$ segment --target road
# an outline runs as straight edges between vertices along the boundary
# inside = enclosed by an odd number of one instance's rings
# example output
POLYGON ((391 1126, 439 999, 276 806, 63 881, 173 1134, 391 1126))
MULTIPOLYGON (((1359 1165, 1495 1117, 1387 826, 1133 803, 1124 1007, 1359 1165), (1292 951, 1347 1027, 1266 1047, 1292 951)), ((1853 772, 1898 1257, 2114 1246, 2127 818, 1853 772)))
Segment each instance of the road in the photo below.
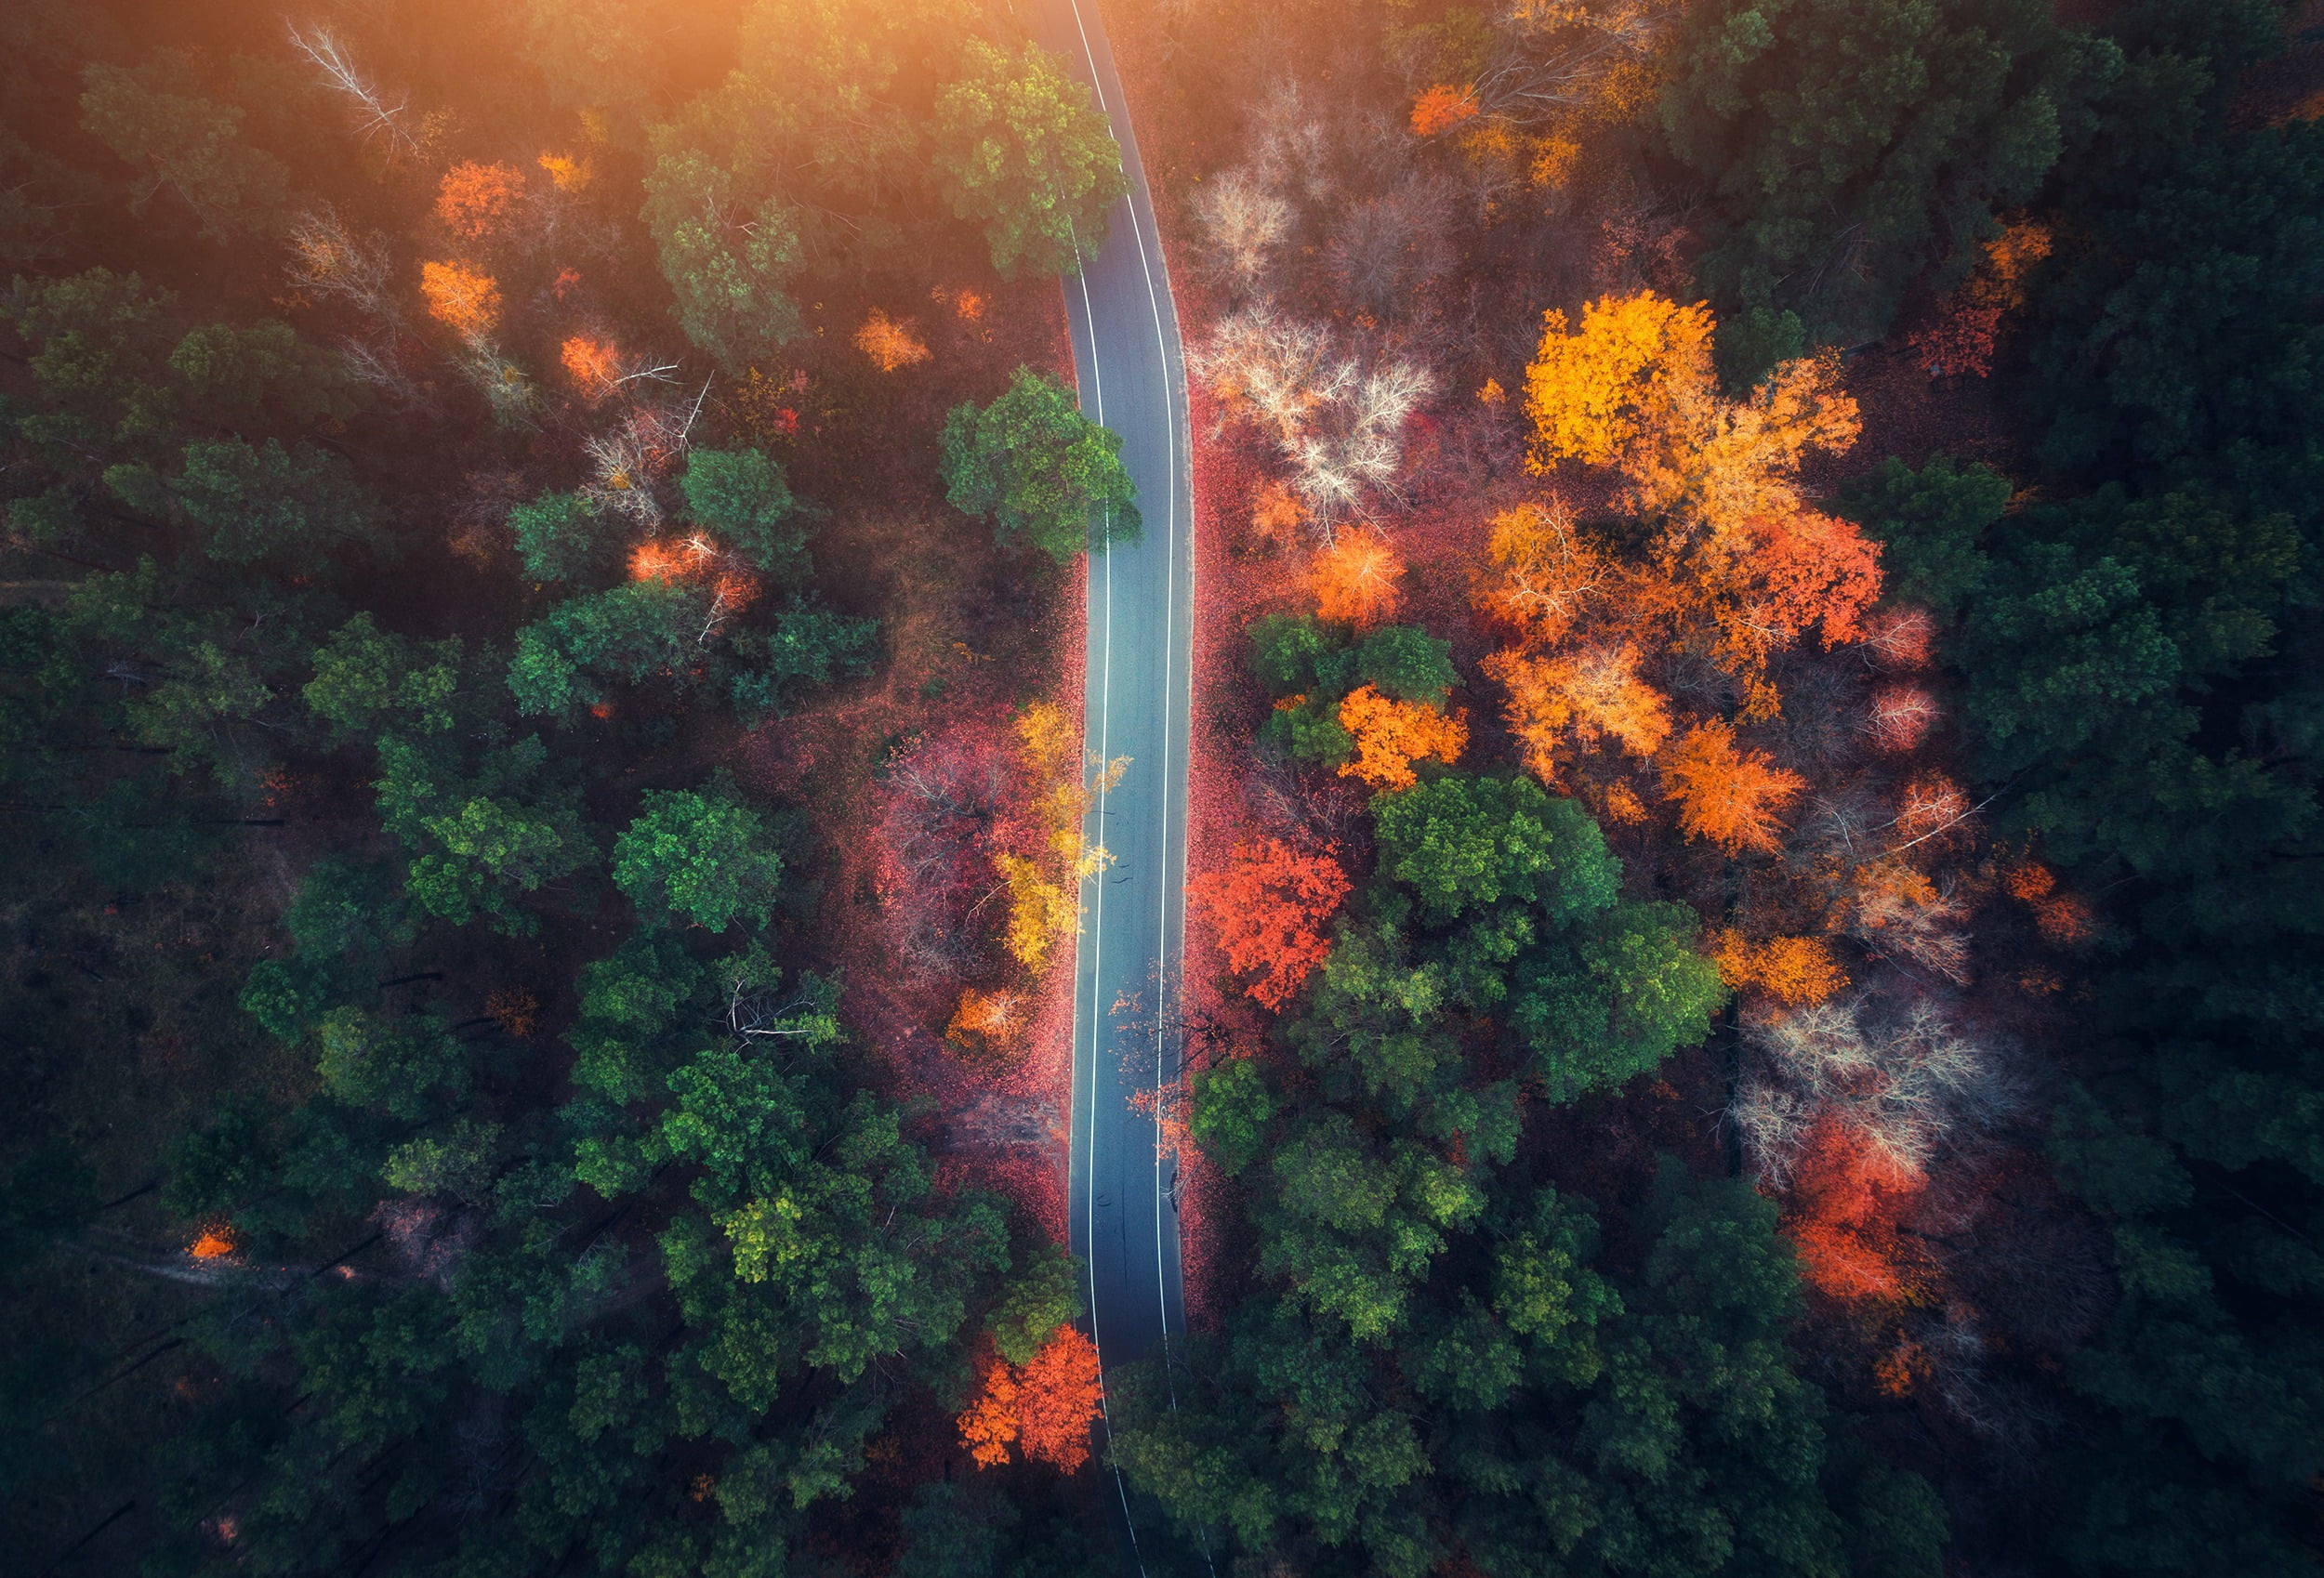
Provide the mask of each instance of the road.
POLYGON ((1089 568, 1086 746, 1104 759, 1132 758, 1118 785, 1099 795, 1084 831, 1115 862, 1082 887, 1083 929, 1077 950, 1069 1210, 1072 1247, 1088 1262, 1090 1317, 1102 1363, 1109 1368, 1146 1356, 1162 1335, 1183 1329, 1174 1164, 1158 1156, 1154 1110, 1134 1104, 1177 1080, 1178 1048, 1172 1003, 1182 939, 1193 576, 1191 472, 1182 354, 1159 238, 1125 103, 1093 0, 1016 0, 1032 34, 1091 86, 1119 144, 1133 190, 1113 208, 1103 246, 1064 287, 1081 408, 1120 436, 1144 527, 1141 541, 1092 554, 1089 568))

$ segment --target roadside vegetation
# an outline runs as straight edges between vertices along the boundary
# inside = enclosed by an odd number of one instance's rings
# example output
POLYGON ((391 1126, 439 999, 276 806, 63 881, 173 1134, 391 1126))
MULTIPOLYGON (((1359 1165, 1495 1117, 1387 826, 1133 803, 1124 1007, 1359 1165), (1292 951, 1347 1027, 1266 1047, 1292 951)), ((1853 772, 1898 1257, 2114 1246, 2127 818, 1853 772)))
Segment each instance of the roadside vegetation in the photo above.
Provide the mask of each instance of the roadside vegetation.
POLYGON ((2312 1142, 2314 927, 2296 894, 2315 860, 2315 239, 2323 57, 2292 10, 2143 3, 2070 23, 2041 6, 1387 4, 1362 13, 1184 3, 1116 28, 1183 276, 1207 541, 1186 1086, 1172 1112, 1195 1246, 1193 1340, 1114 1395, 1115 1458, 1189 1545, 1254 1571, 2298 1573, 2316 1560, 2317 1172, 2312 1142))
POLYGON ((966 1506, 1038 1572, 1081 1572, 1107 1535, 1079 1481, 1097 1384, 1058 1209, 1056 961, 1073 933, 1079 804, 1078 566, 1089 498, 1127 499, 1114 448, 1073 409, 1054 273, 1103 237, 1116 156, 1089 99, 1001 16, 943 1, 896 7, 417 5, 282 15, 271 7, 14 6, 5 20, 0 380, 7 568, 0 606, 0 797, 9 1097, 0 1136, 7 1564, 43 1572, 766 1573, 932 1560, 966 1506), (960 841, 957 887, 916 887, 864 830, 939 822, 918 789, 964 720, 987 782, 941 832, 960 841), (1019 1378, 974 1461, 953 1421, 994 1365, 1019 1378))

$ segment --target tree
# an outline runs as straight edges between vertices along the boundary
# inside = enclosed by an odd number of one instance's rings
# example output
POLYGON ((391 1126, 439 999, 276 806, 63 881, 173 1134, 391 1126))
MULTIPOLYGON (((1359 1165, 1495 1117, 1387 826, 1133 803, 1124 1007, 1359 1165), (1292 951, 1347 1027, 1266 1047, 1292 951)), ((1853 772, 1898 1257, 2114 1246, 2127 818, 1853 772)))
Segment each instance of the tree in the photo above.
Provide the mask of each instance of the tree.
POLYGON ((614 874, 616 884, 645 913, 665 907, 693 924, 721 932, 740 917, 763 927, 775 899, 784 864, 764 819, 740 801, 732 784, 715 779, 706 793, 650 791, 642 797, 640 813, 615 842, 614 874))
POLYGON ((1354 743, 1355 758, 1339 768, 1340 776, 1355 776, 1379 790, 1408 789, 1418 781, 1411 763, 1429 758, 1451 766, 1467 745, 1466 711, 1445 716, 1440 704, 1394 702, 1368 684, 1350 692, 1340 703, 1337 719, 1354 743))
POLYGON ((511 509, 508 522, 527 575, 542 581, 580 579, 611 566, 616 546, 601 516, 589 501, 574 493, 546 493, 511 509))
POLYGON ((1120 460, 1121 438, 1078 413, 1068 391, 1054 379, 1019 368, 1009 391, 982 409, 968 403, 953 408, 944 428, 942 469, 949 501, 958 509, 991 519, 1003 547, 1023 541, 1065 564, 1089 546, 1136 540, 1141 525, 1131 481, 1120 460))
POLYGON ((985 1366, 979 1390, 957 1419, 961 1441, 979 1468, 1001 1466, 1009 1461, 1009 1446, 1017 1440, 1019 1429, 1017 1408, 1021 1387, 1013 1366, 1005 1361, 996 1361, 985 1366))
POLYGON ((1088 1439, 1103 1400, 1095 1344, 1075 1326, 1061 1323, 1022 1370, 1016 1401, 1018 1444, 1028 1461, 1048 1462, 1069 1473, 1077 1470, 1089 1458, 1088 1439))
POLYGON ((1951 0, 1940 7, 1858 7, 1828 0, 1723 0, 1683 16, 1660 103, 1660 123, 1670 151, 1710 183, 1721 208, 1705 274, 1736 309, 1798 309, 1817 342, 1856 343, 1884 331, 1905 289, 1931 267, 1950 262, 1965 272, 1998 210, 2030 198, 2065 147, 2090 134, 2089 97, 2122 66, 2116 49, 2057 27, 2045 7, 2020 0, 1951 0))
POLYGON ((314 677, 300 692, 310 709, 343 742, 373 740, 390 728, 406 735, 442 734, 456 726, 454 701, 459 690, 462 644, 456 637, 422 644, 379 629, 368 610, 355 614, 314 651, 314 677))
POLYGON ((440 752, 390 733, 379 742, 379 779, 375 782, 382 824, 412 851, 406 888, 415 904, 458 926, 483 914, 507 932, 528 933, 537 924, 511 902, 514 894, 534 891, 582 870, 597 858, 574 790, 545 772, 548 752, 536 735, 483 753, 471 773, 440 752))
POLYGON ((924 341, 918 337, 910 321, 897 322, 878 309, 873 309, 853 337, 853 344, 883 373, 891 373, 929 361, 931 354, 924 341))
POLYGON ((1054 1333, 1087 1313, 1082 1291, 1088 1269, 1081 1258, 1053 1244, 1035 1245, 1012 1277, 1006 1295, 985 1322, 997 1351, 1008 1364, 1027 1367, 1054 1333))
POLYGON ((1664 796, 1680 804, 1680 824, 1687 836, 1707 838, 1732 855, 1750 851, 1772 853, 1779 847, 1777 813, 1807 787, 1805 780, 1776 765, 1766 753, 1736 746, 1733 726, 1717 718, 1694 727, 1661 762, 1664 796))
POLYGON ((1566 459, 1599 467, 1620 465, 1635 444, 1657 438, 1679 423, 1681 406, 1710 380, 1712 318, 1701 304, 1684 308, 1646 291, 1627 297, 1604 297, 1586 308, 1578 330, 1558 309, 1547 312, 1537 359, 1527 368, 1525 405, 1535 431, 1528 468, 1544 475, 1566 459))
POLYGON ((1401 595, 1397 583, 1404 572, 1404 562, 1380 533, 1368 529, 1338 533, 1331 543, 1317 554, 1310 577, 1319 618, 1368 631, 1394 615, 1401 595))
POLYGON ((390 1023, 360 1007, 345 1006, 325 1014, 314 1028, 318 1074, 325 1090, 354 1106, 375 1106, 406 1122, 428 1114, 430 1097, 441 1089, 456 1097, 465 1089, 467 1072, 464 1052, 443 1022, 427 1017, 390 1023))
POLYGON ((726 451, 698 449, 691 451, 680 482, 691 515, 759 570, 783 577, 802 576, 808 567, 805 545, 807 507, 792 494, 781 467, 759 450, 726 451))
POLYGON ((175 297, 153 290, 136 273, 119 274, 100 267, 65 277, 36 282, 18 278, 0 303, 0 310, 33 352, 29 362, 43 409, 22 413, 14 423, 18 434, 35 443, 73 442, 112 444, 151 438, 166 430, 174 414, 163 365, 170 342, 169 314, 175 297))
POLYGON ((1552 797, 1528 778, 1446 778, 1374 800, 1382 873, 1412 887, 1425 913, 1446 921, 1508 898, 1538 905, 1558 921, 1578 918, 1613 901, 1619 871, 1596 825, 1570 800, 1552 797))
POLYGON ((465 263, 429 261, 421 266, 421 292, 430 315, 471 345, 484 342, 497 324, 502 305, 498 285, 492 276, 465 263))
POLYGON ((302 341, 286 322, 264 322, 242 330, 224 324, 203 325, 188 331, 169 355, 169 368, 181 383, 186 406, 216 419, 260 420, 275 412, 296 425, 353 414, 357 406, 347 391, 349 378, 336 357, 302 341))
POLYGON ((715 588, 674 577, 652 575, 560 603, 546 618, 520 630, 507 681, 521 715, 565 716, 601 698, 597 677, 635 685, 661 674, 691 679, 706 657, 704 642, 713 625, 715 588))
POLYGON ((676 127, 658 127, 652 138, 654 163, 646 177, 645 220, 658 248, 662 271, 676 296, 676 316, 684 334, 732 376, 798 337, 803 323, 790 289, 804 262, 792 209, 772 195, 746 196, 736 173, 699 148, 686 144, 676 127))
POLYGON ((1555 784, 1561 774, 1560 761, 1568 745, 1585 755, 1596 751, 1602 740, 1610 738, 1631 756, 1650 756, 1659 750, 1672 729, 1666 696, 1638 677, 1639 651, 1628 643, 1617 648, 1596 647, 1538 659, 1512 650, 1491 654, 1484 661, 1486 673, 1504 685, 1510 694, 1503 710, 1513 732, 1525 748, 1525 768, 1546 783, 1555 784))
POLYGON ((1989 565, 1981 545, 1986 532, 2000 519, 2012 494, 2008 480, 1986 465, 1957 467, 1950 457, 1937 454, 1917 473, 1893 456, 1880 469, 1855 480, 1842 496, 1841 512, 1862 523, 1882 545, 1889 590, 1894 597, 1929 609, 1940 621, 1950 622, 1961 606, 1984 587, 1989 565))
POLYGON ((1230 969, 1250 978, 1246 992, 1268 1009, 1282 1009, 1307 978, 1328 955, 1330 943, 1323 929, 1350 888, 1349 878, 1328 850, 1305 852, 1271 837, 1253 846, 1237 846, 1227 866, 1188 883, 1188 898, 1213 927, 1230 969))
POLYGON ((186 513, 209 532, 204 550, 213 559, 240 566, 269 560, 295 573, 312 574, 327 567, 335 551, 355 545, 376 546, 372 535, 377 506, 342 457, 302 441, 288 447, 271 438, 256 447, 241 440, 189 444, 175 492, 186 513))
POLYGON ((1082 257, 1095 256, 1104 242, 1107 211, 1130 187, 1104 118, 1090 102, 1088 90, 1064 73, 1047 51, 1028 42, 1015 60, 980 39, 970 38, 964 51, 968 72, 946 87, 937 100, 932 158, 947 200, 960 218, 983 223, 995 268, 1007 279, 1022 271, 1078 273, 1082 257))
POLYGON ((523 174, 512 165, 465 161, 449 168, 441 178, 434 212, 437 219, 455 238, 470 243, 485 241, 498 231, 526 193, 523 174))
POLYGON ((205 236, 223 243, 234 232, 270 233, 282 226, 288 172, 279 160, 241 143, 242 109, 203 97, 190 58, 180 52, 158 49, 147 65, 132 68, 93 63, 83 72, 82 123, 86 130, 150 178, 135 205, 140 208, 164 188, 176 191, 200 219, 205 236))

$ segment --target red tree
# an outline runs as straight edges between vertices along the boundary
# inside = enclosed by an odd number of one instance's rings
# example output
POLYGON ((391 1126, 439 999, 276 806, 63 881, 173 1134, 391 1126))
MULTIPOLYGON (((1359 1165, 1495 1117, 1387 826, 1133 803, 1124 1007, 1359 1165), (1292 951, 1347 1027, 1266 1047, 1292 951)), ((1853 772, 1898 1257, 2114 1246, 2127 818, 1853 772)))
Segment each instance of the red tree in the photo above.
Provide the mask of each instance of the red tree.
POLYGON ((1279 1009, 1328 954, 1329 943, 1322 929, 1351 888, 1350 880, 1327 850, 1309 854, 1272 837, 1253 847, 1238 845, 1226 870, 1196 878, 1188 885, 1189 898, 1215 928, 1231 968, 1252 978, 1247 993, 1270 1009, 1279 1009))
POLYGON ((1019 1443, 1027 1460, 1048 1462, 1070 1473, 1089 1459, 1089 1434, 1103 1398, 1097 1351, 1091 1340, 1072 1325, 1061 1325, 1020 1372, 1016 1405, 1019 1443))
POLYGON ((1874 1147, 1861 1131, 1828 1111, 1816 1119, 1792 1175, 1785 1230, 1795 1244, 1803 1281, 1826 1295, 1842 1300, 1915 1301, 1926 1293, 1929 1256, 1902 1228, 1927 1186, 1921 1176, 1874 1147))

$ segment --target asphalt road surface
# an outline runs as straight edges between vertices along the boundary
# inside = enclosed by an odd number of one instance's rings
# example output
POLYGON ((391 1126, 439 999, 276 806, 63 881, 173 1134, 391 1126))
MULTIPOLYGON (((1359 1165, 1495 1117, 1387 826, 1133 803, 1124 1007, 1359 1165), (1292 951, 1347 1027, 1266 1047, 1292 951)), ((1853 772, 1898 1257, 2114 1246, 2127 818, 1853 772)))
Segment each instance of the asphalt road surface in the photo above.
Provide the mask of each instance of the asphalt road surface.
POLYGON ((1132 758, 1117 785, 1097 796, 1084 833, 1114 856, 1112 865, 1082 886, 1083 928, 1077 948, 1069 1214, 1072 1247, 1087 1260, 1093 1335, 1106 1368, 1145 1357, 1163 1335, 1183 1329, 1174 1164, 1158 1156, 1152 1099, 1179 1074, 1174 997, 1182 936, 1192 604, 1191 479, 1183 364, 1173 303, 1136 142, 1093 0, 1016 0, 1033 35, 1090 85, 1119 145, 1133 190, 1113 207, 1103 248, 1063 284, 1082 410, 1118 434, 1143 521, 1142 540, 1092 554, 1089 569, 1086 745, 1105 759, 1132 758))

